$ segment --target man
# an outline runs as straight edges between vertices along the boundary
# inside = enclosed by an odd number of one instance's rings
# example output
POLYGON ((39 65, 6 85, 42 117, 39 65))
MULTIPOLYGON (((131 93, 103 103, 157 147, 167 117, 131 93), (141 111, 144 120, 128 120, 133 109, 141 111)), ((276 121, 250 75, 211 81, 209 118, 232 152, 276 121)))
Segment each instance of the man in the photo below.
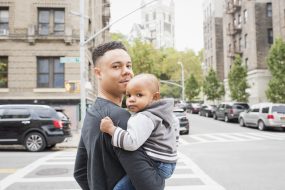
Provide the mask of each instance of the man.
POLYGON ((105 133, 100 132, 100 120, 109 115, 115 125, 120 127, 126 130, 128 121, 130 114, 125 110, 121 108, 123 97, 126 90, 126 85, 133 76, 131 59, 123 45, 119 42, 110 42, 99 46, 93 51, 93 61, 95 65, 95 73, 98 80, 98 97, 92 107, 88 109, 82 130, 75 165, 74 177, 83 190, 112 190, 117 182, 127 174, 130 178, 134 186, 138 190, 160 190, 164 189, 165 181, 157 172, 152 161, 141 148, 136 151, 128 152, 112 146, 111 141, 111 136, 105 133))

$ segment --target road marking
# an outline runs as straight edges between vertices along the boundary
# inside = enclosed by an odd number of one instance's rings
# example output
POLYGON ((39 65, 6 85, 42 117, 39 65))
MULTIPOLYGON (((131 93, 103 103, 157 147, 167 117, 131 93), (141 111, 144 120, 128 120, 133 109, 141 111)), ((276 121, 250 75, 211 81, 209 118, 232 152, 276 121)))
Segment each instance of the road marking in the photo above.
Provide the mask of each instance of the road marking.
POLYGON ((76 163, 74 162, 47 162, 43 163, 43 165, 73 165, 76 163))
POLYGON ((22 178, 17 181, 18 182, 26 183, 43 182, 67 182, 74 181, 76 180, 72 177, 40 177, 36 178, 22 178))
POLYGON ((180 137, 179 139, 179 143, 183 145, 187 145, 190 144, 190 143, 180 137))
POLYGON ((1 168, 0 170, 0 174, 7 174, 14 173, 19 169, 13 168, 1 168))
MULTIPOLYGON (((181 163, 185 164, 184 168, 191 168, 191 173, 177 174, 174 172, 173 176, 169 180, 173 179, 174 183, 176 179, 197 179, 201 181, 203 183, 200 185, 195 185, 197 184, 189 185, 184 185, 179 186, 175 185, 174 186, 170 185, 165 186, 165 190, 189 190, 187 189, 196 190, 226 190, 222 186, 217 183, 202 171, 197 164, 196 164, 188 157, 180 152, 178 153, 179 159, 178 165, 179 167, 179 163, 181 163)), ((177 172, 178 166, 175 171, 177 172)))
POLYGON ((55 152, 57 153, 53 153, 39 159, 23 168, 18 170, 14 173, 8 176, 2 180, 0 182, 0 189, 4 189, 6 188, 15 182, 19 181, 22 178, 29 173, 34 170, 48 160, 51 159, 60 154, 60 152, 55 152))
POLYGON ((182 139, 183 137, 179 138, 183 141, 182 142, 181 144, 185 145, 189 145, 205 143, 230 142, 238 142, 255 141, 272 139, 273 140, 285 140, 285 137, 283 133, 281 134, 277 133, 273 134, 256 132, 257 133, 220 133, 202 134, 192 135, 188 136, 188 140, 187 138, 182 139), (195 142, 191 141, 191 139, 197 141, 195 142))

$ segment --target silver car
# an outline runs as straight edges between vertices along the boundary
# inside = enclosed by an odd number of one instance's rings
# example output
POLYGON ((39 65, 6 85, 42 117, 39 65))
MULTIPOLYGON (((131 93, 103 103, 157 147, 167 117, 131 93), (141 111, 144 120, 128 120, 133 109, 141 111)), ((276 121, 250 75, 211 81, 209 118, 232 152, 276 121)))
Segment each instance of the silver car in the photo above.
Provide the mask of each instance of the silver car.
POLYGON ((279 128, 283 129, 284 132, 285 130, 285 104, 265 103, 259 103, 261 104, 252 105, 250 109, 239 114, 239 122, 241 126, 249 126, 256 127, 260 130, 265 130, 268 128, 279 128))

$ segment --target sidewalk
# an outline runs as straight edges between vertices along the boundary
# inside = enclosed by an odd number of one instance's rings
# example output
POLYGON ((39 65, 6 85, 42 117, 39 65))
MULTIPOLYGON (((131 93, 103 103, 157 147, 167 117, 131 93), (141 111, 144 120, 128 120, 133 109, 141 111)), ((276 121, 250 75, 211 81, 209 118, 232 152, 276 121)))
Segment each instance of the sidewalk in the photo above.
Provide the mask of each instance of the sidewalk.
POLYGON ((76 130, 78 131, 72 131, 72 137, 61 143, 58 143, 56 146, 56 147, 61 148, 77 148, 78 146, 81 134, 81 130, 76 130))

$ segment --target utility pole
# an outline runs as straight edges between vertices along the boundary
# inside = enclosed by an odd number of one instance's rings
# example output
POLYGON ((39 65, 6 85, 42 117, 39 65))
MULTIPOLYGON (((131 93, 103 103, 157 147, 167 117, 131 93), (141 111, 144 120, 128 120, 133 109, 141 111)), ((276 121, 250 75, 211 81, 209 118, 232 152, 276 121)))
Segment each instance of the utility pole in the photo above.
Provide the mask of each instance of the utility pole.
POLYGON ((184 78, 184 68, 182 62, 179 61, 177 64, 179 64, 181 67, 181 81, 182 85, 181 83, 182 89, 182 100, 185 101, 185 93, 184 78))

